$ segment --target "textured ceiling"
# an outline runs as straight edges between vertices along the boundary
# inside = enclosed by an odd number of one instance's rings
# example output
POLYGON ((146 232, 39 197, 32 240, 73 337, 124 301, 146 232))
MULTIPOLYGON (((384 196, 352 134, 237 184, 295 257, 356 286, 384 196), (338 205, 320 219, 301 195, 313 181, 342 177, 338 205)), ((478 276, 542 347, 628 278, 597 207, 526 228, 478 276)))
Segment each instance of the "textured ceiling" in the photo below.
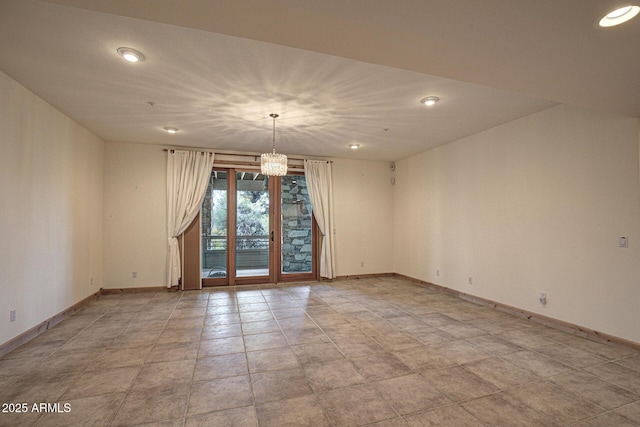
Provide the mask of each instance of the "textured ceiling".
POLYGON ((393 161, 550 107, 559 102, 639 117, 640 109, 640 56, 635 45, 640 39, 640 20, 607 31, 594 28, 592 22, 616 2, 584 0, 437 1, 433 0, 352 0, 348 1, 250 0, 139 0, 133 1, 63 0, 43 2, 27 0, 0 0, 0 69, 103 139, 238 151, 260 152, 271 148, 271 112, 280 114, 277 124, 277 151, 304 156, 330 156, 393 161), (115 51, 120 46, 135 47, 146 55, 146 61, 134 65, 123 62, 115 51), (417 102, 426 95, 437 95, 443 100, 427 110, 417 102), (163 125, 182 129, 176 136, 162 132, 163 125), (362 149, 353 152, 345 146, 355 141, 362 149))

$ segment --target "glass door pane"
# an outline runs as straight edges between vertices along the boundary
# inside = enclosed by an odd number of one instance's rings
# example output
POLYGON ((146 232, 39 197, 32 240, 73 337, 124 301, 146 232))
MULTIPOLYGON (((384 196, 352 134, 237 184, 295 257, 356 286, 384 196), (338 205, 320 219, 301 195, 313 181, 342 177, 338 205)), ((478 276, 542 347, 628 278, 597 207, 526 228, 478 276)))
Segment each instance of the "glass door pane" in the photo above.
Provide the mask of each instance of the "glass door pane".
POLYGON ((281 257, 281 270, 282 274, 311 273, 313 265, 312 212, 305 177, 300 175, 288 175, 281 178, 281 239, 282 244, 281 257))
POLYGON ((269 276, 270 220, 270 199, 268 178, 257 172, 236 172, 236 252, 235 256, 236 262, 236 278, 246 277, 269 276))
POLYGON ((214 171, 211 175, 201 210, 202 255, 202 279, 227 278, 227 272, 227 172, 223 171, 214 171))

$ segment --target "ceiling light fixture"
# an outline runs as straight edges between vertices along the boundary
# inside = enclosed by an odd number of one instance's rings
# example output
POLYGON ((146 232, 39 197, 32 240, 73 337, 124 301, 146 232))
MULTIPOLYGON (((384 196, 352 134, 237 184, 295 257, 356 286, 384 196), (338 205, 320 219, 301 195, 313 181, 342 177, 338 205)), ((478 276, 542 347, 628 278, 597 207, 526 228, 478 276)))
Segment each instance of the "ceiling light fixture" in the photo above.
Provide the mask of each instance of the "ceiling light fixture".
POLYGON ((355 150, 359 148, 360 146, 361 145, 356 143, 352 143, 348 145, 348 149, 349 148, 353 150, 355 150))
POLYGON ((287 155, 276 153, 275 140, 275 122, 279 115, 277 114, 269 114, 273 119, 273 128, 272 153, 265 153, 261 155, 261 174, 268 176, 284 176, 287 172, 287 155))
POLYGON ((173 134, 177 134, 175 133, 179 132, 179 129, 174 127, 164 127, 163 129, 168 133, 173 134))
POLYGON ((599 20, 598 25, 600 27, 611 27, 619 25, 630 20, 640 13, 640 7, 636 5, 627 5, 629 6, 622 7, 612 11, 607 14, 599 20))
POLYGON ((420 103, 424 104, 426 106, 432 106, 437 103, 440 99, 439 97, 435 96, 429 96, 420 100, 420 103))
POLYGON ((142 53, 134 49, 126 47, 121 47, 117 49, 118 54, 124 58, 127 62, 134 63, 144 61, 145 57, 142 53))

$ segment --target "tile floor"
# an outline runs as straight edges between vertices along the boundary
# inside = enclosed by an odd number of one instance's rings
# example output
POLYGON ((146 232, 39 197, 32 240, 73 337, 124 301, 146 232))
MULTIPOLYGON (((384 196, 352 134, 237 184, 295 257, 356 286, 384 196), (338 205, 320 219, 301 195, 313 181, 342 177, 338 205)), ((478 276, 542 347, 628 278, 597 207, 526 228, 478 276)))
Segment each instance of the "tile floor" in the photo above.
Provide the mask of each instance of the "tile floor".
POLYGON ((0 412, 0 426, 125 426, 136 425, 173 426, 428 426, 640 426, 640 355, 632 350, 591 341, 487 308, 394 277, 324 283, 218 289, 180 293, 147 293, 103 296, 82 311, 0 359, 0 403, 28 403, 26 413, 0 412), (60 412, 34 411, 33 403, 60 403, 60 412))

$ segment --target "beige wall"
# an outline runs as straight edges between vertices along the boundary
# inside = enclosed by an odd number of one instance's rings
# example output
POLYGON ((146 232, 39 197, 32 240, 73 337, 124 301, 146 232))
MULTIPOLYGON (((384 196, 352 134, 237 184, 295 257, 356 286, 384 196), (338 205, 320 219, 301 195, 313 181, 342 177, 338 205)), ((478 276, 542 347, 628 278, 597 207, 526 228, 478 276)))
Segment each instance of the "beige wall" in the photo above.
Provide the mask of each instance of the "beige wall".
POLYGON ((0 237, 0 343, 6 342, 99 290, 102 278, 102 216, 103 142, 6 75, 0 72, 0 182, 0 237), (16 309, 16 322, 9 322, 9 312, 16 309))
POLYGON ((363 161, 340 159, 333 159, 336 254, 336 270, 338 276, 383 273, 393 272, 393 187, 390 181, 393 175, 387 162, 363 161))
MULTIPOLYGON (((111 142, 107 142, 105 150, 104 227, 104 288, 164 286, 166 282, 165 273, 166 251, 166 156, 161 146, 111 142), (137 279, 132 278, 133 271, 137 272, 137 279)), ((338 275, 348 275, 392 272, 393 267, 392 210, 392 187, 390 181, 389 163, 335 159, 333 166, 337 265, 336 270, 338 275)))
POLYGON ((559 106, 397 162, 394 202, 394 255, 396 272, 634 341, 640 343, 640 195, 638 161, 638 119, 600 114, 564 106, 559 106), (618 236, 629 236, 629 248, 618 248, 618 236), (538 303, 539 292, 547 292, 548 303, 545 308, 538 303), (474 284, 467 284, 471 275, 474 284))
POLYGON ((152 287, 166 285, 166 269, 165 265, 167 246, 166 217, 166 154, 160 146, 115 142, 106 142, 105 147, 104 203, 103 219, 104 250, 104 288, 152 287), (131 276, 134 272, 138 275, 135 279, 131 276))

